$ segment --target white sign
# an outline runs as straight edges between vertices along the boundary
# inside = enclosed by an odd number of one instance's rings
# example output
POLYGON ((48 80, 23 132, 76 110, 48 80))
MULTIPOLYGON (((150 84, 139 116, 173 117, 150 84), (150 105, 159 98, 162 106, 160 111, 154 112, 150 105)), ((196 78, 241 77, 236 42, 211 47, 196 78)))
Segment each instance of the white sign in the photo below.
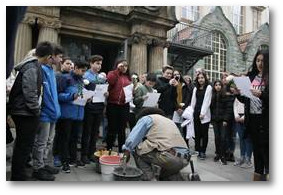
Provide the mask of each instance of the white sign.
POLYGON ((146 95, 149 97, 144 101, 143 106, 144 107, 156 107, 160 96, 162 94, 158 93, 147 93, 146 95))
POLYGON ((133 97, 133 89, 134 85, 132 84, 129 85, 123 88, 125 96, 125 103, 127 103, 131 101, 132 101, 133 97))
POLYGON ((104 102, 105 102, 105 95, 104 95, 108 90, 108 84, 97 84, 95 89, 92 101, 93 103, 104 102))

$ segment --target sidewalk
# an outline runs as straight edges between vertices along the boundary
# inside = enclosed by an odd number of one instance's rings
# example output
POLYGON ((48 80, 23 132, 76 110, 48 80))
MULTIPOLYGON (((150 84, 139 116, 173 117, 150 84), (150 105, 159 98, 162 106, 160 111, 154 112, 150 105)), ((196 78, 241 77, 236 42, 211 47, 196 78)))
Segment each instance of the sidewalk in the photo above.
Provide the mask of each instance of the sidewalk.
MULTIPOLYGON (((226 165, 221 165, 220 162, 213 162, 215 148, 214 145, 214 138, 213 131, 211 128, 209 131, 209 141, 207 149, 207 156, 206 160, 201 160, 197 159, 195 166, 196 172, 198 172, 202 181, 240 181, 242 182, 251 181, 252 176, 253 172, 253 167, 247 169, 233 166, 234 162, 230 162, 226 165)), ((67 174, 67 173, 60 172, 59 174, 55 175, 56 177, 55 181, 66 181, 64 182, 73 181, 82 181, 86 182, 95 181, 101 182, 102 181, 110 181, 114 179, 110 177, 100 174, 95 171, 95 164, 89 164, 82 168, 71 167, 71 173, 67 174)), ((6 162, 6 180, 8 181, 10 177, 11 159, 7 159, 6 162)), ((181 171, 184 176, 192 172, 189 165, 181 171)), ((7 146, 6 152, 7 152, 6 156, 11 156, 12 152, 12 143, 7 146)), ((236 158, 239 158, 239 144, 236 140, 236 149, 234 154, 236 158)), ((135 165, 133 157, 128 164, 135 165)), ((32 174, 32 169, 28 169, 29 173, 32 174)))

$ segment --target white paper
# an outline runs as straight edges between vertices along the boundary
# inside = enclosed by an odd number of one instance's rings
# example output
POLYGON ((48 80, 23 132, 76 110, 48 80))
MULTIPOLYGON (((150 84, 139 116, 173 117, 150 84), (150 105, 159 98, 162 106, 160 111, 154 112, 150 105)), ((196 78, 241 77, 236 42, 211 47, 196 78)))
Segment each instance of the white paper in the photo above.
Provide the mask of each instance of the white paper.
POLYGON ((86 99, 79 97, 77 99, 73 101, 73 104, 81 106, 85 106, 87 101, 86 99))
POLYGON ((249 77, 234 77, 233 79, 235 84, 236 84, 237 87, 240 91, 241 95, 243 95, 247 97, 253 99, 251 98, 255 98, 251 92, 251 83, 249 77))
POLYGON ((174 121, 172 122, 178 123, 182 123, 183 121, 182 115, 179 115, 177 111, 174 111, 172 120, 174 121))
POLYGON ((144 101, 143 106, 144 107, 156 107, 160 96, 160 93, 148 93, 145 95, 149 97, 144 101))
POLYGON ((104 102, 105 102, 105 95, 104 95, 108 90, 108 84, 97 84, 95 89, 92 101, 93 103, 104 102))
POLYGON ((133 89, 134 85, 132 84, 129 85, 123 88, 125 96, 125 103, 127 103, 131 101, 132 101, 133 97, 133 89))
POLYGON ((83 97, 79 96, 76 100, 73 101, 73 105, 74 104, 81 106, 85 106, 86 103, 88 99, 89 99, 94 95, 94 91, 87 90, 84 88, 82 92, 83 93, 83 97))

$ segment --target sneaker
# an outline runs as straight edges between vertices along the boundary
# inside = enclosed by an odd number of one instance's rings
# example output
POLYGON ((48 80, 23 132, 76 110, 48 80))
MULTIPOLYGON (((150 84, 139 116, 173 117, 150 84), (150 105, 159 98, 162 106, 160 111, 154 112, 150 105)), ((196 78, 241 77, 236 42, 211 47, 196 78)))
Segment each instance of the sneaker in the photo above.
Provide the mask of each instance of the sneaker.
POLYGON ((252 163, 249 159, 248 161, 244 161, 246 162, 244 163, 239 167, 243 168, 247 168, 245 169, 253 167, 252 163))
POLYGON ((86 156, 82 156, 81 161, 82 163, 86 164, 90 164, 90 161, 88 157, 86 156))
POLYGON ((206 156, 206 154, 204 153, 200 153, 200 158, 199 156, 200 160, 205 160, 206 156))
POLYGON ((83 161, 78 160, 76 163, 76 167, 85 167, 85 163, 81 162, 83 161))
POLYGON ((238 160, 232 165, 237 166, 242 166, 243 165, 245 161, 244 158, 242 158, 238 160))
POLYGON ((61 167, 62 165, 62 163, 59 157, 60 156, 54 156, 54 163, 53 161, 54 167, 61 167))
POLYGON ((220 160, 220 163, 223 165, 227 165, 227 162, 225 158, 223 156, 220 160))
POLYGON ((48 171, 43 168, 41 168, 36 171, 34 171, 32 176, 37 179, 43 181, 54 181, 55 179, 54 175, 50 174, 48 171))
POLYGON ((216 156, 214 158, 214 162, 216 162, 220 160, 220 157, 217 153, 216 156))
POLYGON ((76 166, 76 161, 70 161, 69 164, 70 167, 76 166))
POLYGON ((54 167, 52 167, 48 165, 47 164, 44 168, 45 170, 51 174, 58 174, 59 173, 59 169, 54 167))
POLYGON ((62 172, 69 173, 71 172, 70 168, 69 163, 63 163, 62 170, 62 172))

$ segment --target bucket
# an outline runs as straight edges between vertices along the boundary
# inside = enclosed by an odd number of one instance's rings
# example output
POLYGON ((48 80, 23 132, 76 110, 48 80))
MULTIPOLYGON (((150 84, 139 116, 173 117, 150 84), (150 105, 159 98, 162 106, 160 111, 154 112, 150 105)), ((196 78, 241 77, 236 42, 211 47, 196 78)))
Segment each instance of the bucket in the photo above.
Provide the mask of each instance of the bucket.
POLYGON ((112 174, 115 167, 121 166, 120 165, 120 157, 118 156, 102 156, 99 158, 99 162, 101 167, 101 173, 104 174, 112 174))
POLYGON ((127 166, 125 170, 125 174, 123 174, 123 167, 121 166, 117 167, 115 167, 113 173, 114 177, 114 181, 137 181, 141 180, 141 177, 143 173, 141 170, 135 167, 131 166, 127 166))
POLYGON ((95 165, 95 170, 97 173, 101 173, 101 166, 99 160, 100 157, 103 156, 109 156, 109 152, 112 157, 113 156, 117 156, 118 154, 117 152, 113 151, 110 152, 111 151, 105 150, 98 150, 100 151, 96 151, 94 154, 95 163, 96 167, 95 165))

